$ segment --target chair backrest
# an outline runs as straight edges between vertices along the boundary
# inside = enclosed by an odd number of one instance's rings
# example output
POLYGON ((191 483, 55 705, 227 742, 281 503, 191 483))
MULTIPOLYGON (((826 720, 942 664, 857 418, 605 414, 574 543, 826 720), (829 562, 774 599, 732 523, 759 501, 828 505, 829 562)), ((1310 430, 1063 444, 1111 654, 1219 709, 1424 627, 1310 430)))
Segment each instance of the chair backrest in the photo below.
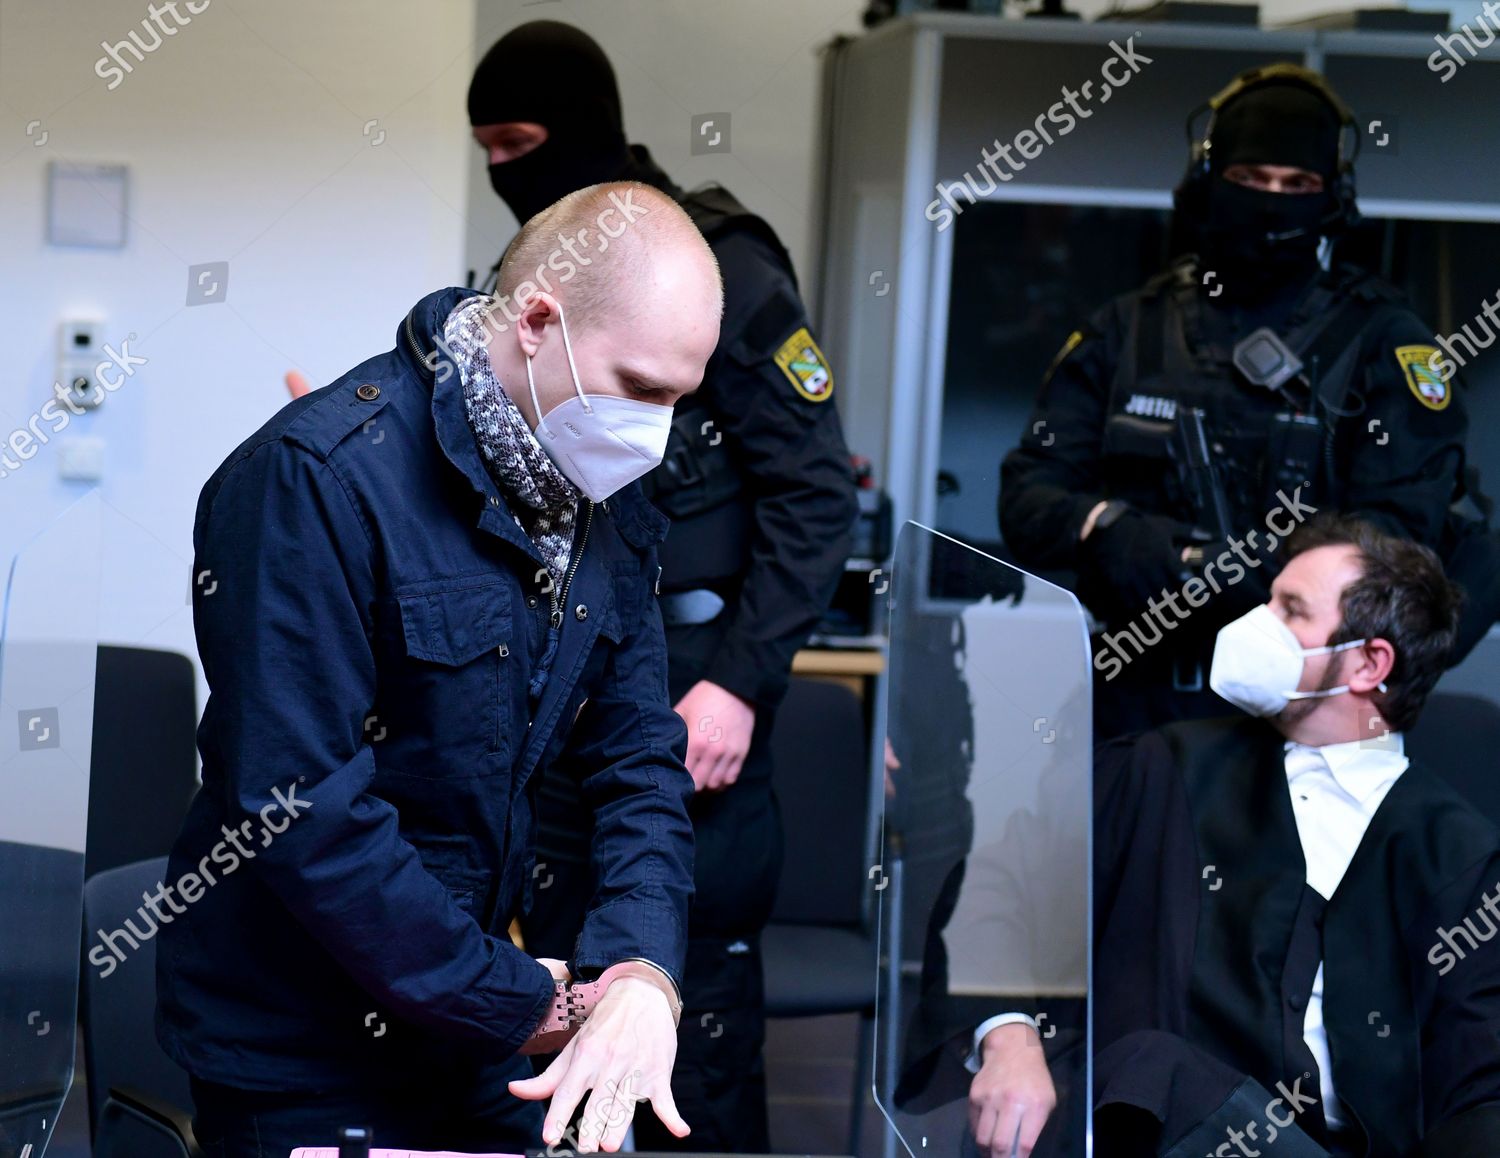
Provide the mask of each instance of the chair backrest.
POLYGON ((1500 750, 1500 705, 1484 697, 1458 693, 1436 693, 1429 696, 1417 723, 1406 738, 1406 752, 1443 778, 1477 809, 1495 823, 1500 825, 1500 773, 1493 762, 1493 754, 1500 750))
POLYGON ((771 738, 774 767, 773 781, 784 823, 786 852, 773 919, 784 923, 861 926, 866 872, 866 838, 871 792, 871 770, 865 714, 859 699, 847 686, 827 680, 793 676, 787 696, 778 710, 771 738))
MULTIPOLYGON (((84 940, 80 995, 80 1016, 83 1026, 91 1130, 98 1127, 99 1115, 112 1087, 119 1086, 144 1092, 160 1102, 188 1111, 191 1105, 188 1075, 158 1046, 154 1029, 156 998, 154 933, 121 961, 101 951, 95 955, 116 965, 110 972, 89 959, 90 952, 100 947, 99 934, 126 928, 127 917, 138 932, 156 929, 149 906, 142 917, 143 893, 153 893, 167 872, 166 858, 155 858, 106 871, 86 880, 84 887, 84 940)), ((129 943, 121 938, 113 941, 124 949, 129 943)))
POLYGON ((98 647, 85 871, 86 876, 169 853, 197 786, 195 742, 197 718, 194 666, 188 656, 169 651, 102 645, 98 647))

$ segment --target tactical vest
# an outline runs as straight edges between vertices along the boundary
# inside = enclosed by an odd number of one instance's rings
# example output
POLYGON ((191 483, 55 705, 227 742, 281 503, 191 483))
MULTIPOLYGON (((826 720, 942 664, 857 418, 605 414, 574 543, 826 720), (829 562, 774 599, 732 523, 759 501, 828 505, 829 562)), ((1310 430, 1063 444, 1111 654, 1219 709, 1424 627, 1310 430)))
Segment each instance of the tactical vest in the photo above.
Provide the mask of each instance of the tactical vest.
MULTIPOLYGON (((741 494, 744 481, 732 454, 711 447, 703 432, 707 407, 695 393, 677 404, 662 465, 642 480, 646 496, 676 522, 717 509, 741 494)), ((688 193, 678 192, 677 200, 711 246, 734 233, 743 232, 759 237, 796 287, 796 277, 789 254, 767 222, 744 207, 729 191, 716 184, 688 193)), ((725 331, 708 371, 711 375, 723 352, 740 335, 725 331)), ((730 539, 738 539, 732 527, 721 528, 730 539)), ((755 324, 752 317, 743 328, 748 330, 755 324)), ((729 571, 739 569, 736 562, 729 571)))
POLYGON ((1129 304, 1123 350, 1110 388, 1102 451, 1103 482, 1107 493, 1147 511, 1179 517, 1211 530, 1196 506, 1165 439, 1138 437, 1152 423, 1165 434, 1182 408, 1201 408, 1210 450, 1236 530, 1260 526, 1267 512, 1280 504, 1276 492, 1304 486, 1303 496, 1317 506, 1338 507, 1343 494, 1336 465, 1341 438, 1348 436, 1338 421, 1363 409, 1355 381, 1364 334, 1372 329, 1378 314, 1400 300, 1395 291, 1364 272, 1348 267, 1317 281, 1278 329, 1278 335, 1304 363, 1303 375, 1286 384, 1285 394, 1250 383, 1232 366, 1230 349, 1207 332, 1198 269, 1189 257, 1153 279, 1129 304), (1109 422, 1118 415, 1147 422, 1109 422))

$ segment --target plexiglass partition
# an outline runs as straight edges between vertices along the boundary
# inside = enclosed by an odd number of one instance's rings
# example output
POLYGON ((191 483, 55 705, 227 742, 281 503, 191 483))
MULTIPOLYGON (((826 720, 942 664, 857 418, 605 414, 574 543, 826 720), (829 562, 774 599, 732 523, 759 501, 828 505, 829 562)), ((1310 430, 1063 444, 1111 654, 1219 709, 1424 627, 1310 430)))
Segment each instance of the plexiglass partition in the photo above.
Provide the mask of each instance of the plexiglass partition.
POLYGON ((92 492, 63 513, 9 562, 0 610, 0 1154, 35 1158, 44 1152, 72 1078, 100 583, 100 506, 92 492))
POLYGON ((916 1156, 974 1154, 967 1102, 972 1075, 966 1066, 977 1029, 995 1015, 1024 1012, 1040 1025, 1040 1050, 1060 1095, 1034 1154, 1080 1158, 1088 1153, 1088 1016, 1091 796, 1091 690, 1086 619, 1073 595, 939 533, 909 522, 899 534, 891 587, 886 807, 878 881, 881 955, 876 1054, 877 1096, 902 1152, 916 1156))

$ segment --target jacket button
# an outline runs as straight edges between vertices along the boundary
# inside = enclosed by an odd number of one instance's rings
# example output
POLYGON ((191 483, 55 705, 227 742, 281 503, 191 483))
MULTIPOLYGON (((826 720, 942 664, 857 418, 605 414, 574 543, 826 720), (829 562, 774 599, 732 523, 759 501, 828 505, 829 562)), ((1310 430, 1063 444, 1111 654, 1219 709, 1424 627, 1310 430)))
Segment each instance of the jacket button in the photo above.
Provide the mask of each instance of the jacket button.
POLYGON ((378 398, 380 394, 380 387, 367 383, 358 387, 356 391, 357 397, 364 401, 372 401, 378 398))
POLYGON ((537 607, 539 602, 537 597, 533 595, 534 596, 528 596, 526 600, 526 604, 528 608, 533 609, 537 607))
POLYGON ((1305 998, 1298 994, 1294 994, 1288 997, 1288 1005, 1295 1011, 1301 1012, 1305 1005, 1305 998))
POLYGON ((499 506, 499 500, 497 496, 491 495, 489 498, 489 502, 491 506, 499 506))
POLYGON ((575 607, 575 618, 580 621, 586 620, 588 613, 587 606, 581 603, 575 607))

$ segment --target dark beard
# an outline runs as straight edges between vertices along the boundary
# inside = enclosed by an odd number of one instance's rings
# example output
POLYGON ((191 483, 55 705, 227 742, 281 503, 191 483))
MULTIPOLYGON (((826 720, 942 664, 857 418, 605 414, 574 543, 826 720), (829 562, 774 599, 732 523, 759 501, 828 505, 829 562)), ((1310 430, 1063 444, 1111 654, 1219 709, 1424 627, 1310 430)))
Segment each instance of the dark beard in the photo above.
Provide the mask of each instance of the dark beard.
MULTIPOLYGON (((1274 718, 1285 735, 1302 722, 1329 697, 1294 699, 1274 718)), ((1350 652, 1338 652, 1332 654, 1324 674, 1313 691, 1325 692, 1340 685, 1344 658, 1350 652)))

